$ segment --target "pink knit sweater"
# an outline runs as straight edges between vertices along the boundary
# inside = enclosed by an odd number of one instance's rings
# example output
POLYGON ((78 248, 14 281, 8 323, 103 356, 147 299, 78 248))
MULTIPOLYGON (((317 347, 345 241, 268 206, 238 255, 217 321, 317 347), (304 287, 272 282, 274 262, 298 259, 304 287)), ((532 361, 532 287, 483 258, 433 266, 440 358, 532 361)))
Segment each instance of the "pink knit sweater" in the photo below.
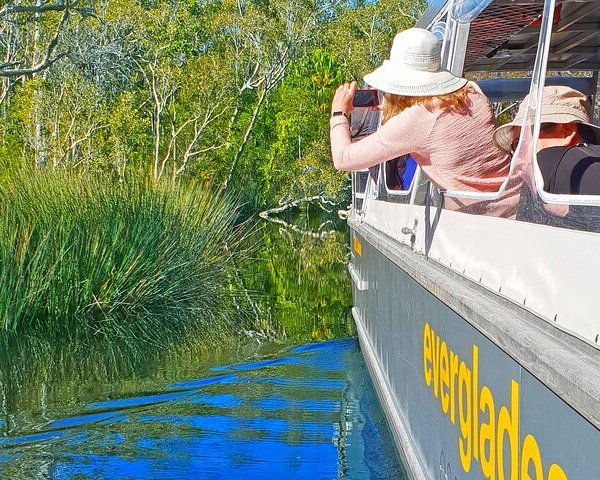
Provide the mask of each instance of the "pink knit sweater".
MULTIPOLYGON (((434 184, 441 190, 453 190, 491 192, 497 191, 508 174, 510 161, 509 155, 492 143, 492 135, 496 124, 489 101, 476 84, 469 81, 471 87, 468 99, 470 103, 468 113, 464 114, 436 111, 431 112, 419 105, 408 108, 392 118, 376 132, 355 143, 351 142, 348 120, 343 116, 332 117, 330 123, 331 146, 334 165, 339 170, 351 171, 369 167, 405 154, 411 154, 434 184)), ((502 211, 491 213, 503 216, 512 216, 519 198, 512 192, 509 199, 504 197, 502 211)))

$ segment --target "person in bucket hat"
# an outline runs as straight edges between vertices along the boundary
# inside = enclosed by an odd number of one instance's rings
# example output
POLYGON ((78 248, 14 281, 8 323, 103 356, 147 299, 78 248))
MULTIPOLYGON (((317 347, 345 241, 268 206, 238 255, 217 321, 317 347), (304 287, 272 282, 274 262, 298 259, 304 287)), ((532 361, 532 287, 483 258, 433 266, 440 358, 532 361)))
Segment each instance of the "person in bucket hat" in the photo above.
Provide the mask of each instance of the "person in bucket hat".
MULTIPOLYGON (((567 86, 545 86, 542 91, 540 119, 540 130, 536 145, 537 162, 544 181, 543 189, 547 192, 561 194, 600 194, 600 128, 591 123, 591 106, 585 94, 567 86)), ((513 152, 518 144, 521 128, 524 123, 530 96, 528 94, 521 103, 516 116, 512 121, 496 129, 493 136, 494 143, 506 151, 513 152)))
MULTIPOLYGON (((542 92, 541 117, 540 133, 537 144, 537 152, 549 147, 560 146, 570 147, 583 143, 600 144, 600 128, 591 123, 591 105, 584 94, 570 87, 564 86, 545 86, 542 92)), ((526 113, 529 100, 528 94, 521 103, 514 119, 510 122, 496 129, 493 135, 493 141, 499 147, 509 152, 514 151, 526 113)))
MULTIPOLYGON (((384 97, 382 126, 374 133, 352 143, 349 123, 347 117, 353 110, 352 102, 357 82, 345 83, 338 88, 332 101, 330 128, 331 148, 334 166, 339 170, 351 171, 370 167, 409 153, 439 190, 451 190, 493 192, 498 190, 509 172, 510 156, 492 143, 492 135, 496 127, 495 119, 489 101, 476 84, 453 74, 441 67, 441 48, 437 39, 429 30, 410 28, 397 34, 394 39, 389 58, 379 67, 364 77, 366 83, 383 92, 384 97)), ((503 207, 490 210, 496 215, 511 216, 515 214, 518 201, 517 196, 508 200, 502 199, 503 207)), ((446 207, 461 210, 467 204, 447 198, 446 207)))

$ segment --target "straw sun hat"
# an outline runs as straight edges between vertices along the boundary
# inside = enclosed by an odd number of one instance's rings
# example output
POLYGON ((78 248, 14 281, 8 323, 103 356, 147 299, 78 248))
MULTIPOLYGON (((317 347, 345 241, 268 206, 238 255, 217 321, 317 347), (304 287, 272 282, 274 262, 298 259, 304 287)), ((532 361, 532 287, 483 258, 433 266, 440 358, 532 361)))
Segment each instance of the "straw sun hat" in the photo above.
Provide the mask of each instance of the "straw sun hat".
MULTIPOLYGON (((600 144, 600 128, 591 123, 591 114, 589 102, 584 94, 570 87, 564 86, 545 86, 542 94, 541 117, 540 123, 555 123, 559 124, 576 123, 587 126, 590 134, 594 136, 594 144, 600 144)), ((519 109, 513 121, 498 128, 494 131, 493 140, 498 147, 510 152, 513 140, 512 127, 519 127, 523 125, 529 98, 528 94, 520 104, 519 109)))
POLYGON ((440 46, 436 37, 429 31, 418 28, 410 28, 397 34, 394 39, 389 60, 385 60, 381 66, 364 77, 365 82, 377 89, 393 94, 407 96, 431 96, 447 94, 456 91, 466 84, 468 80, 456 76, 448 71, 441 68, 441 55, 440 46))

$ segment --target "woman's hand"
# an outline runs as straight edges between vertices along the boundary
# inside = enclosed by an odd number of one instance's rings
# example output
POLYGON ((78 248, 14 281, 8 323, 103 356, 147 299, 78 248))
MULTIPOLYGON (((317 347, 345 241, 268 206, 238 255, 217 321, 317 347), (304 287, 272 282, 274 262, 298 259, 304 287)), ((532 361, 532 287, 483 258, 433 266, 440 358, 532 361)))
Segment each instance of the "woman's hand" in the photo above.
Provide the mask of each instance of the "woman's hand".
POLYGON ((354 109, 354 106, 352 104, 353 100, 356 90, 356 82, 354 81, 350 83, 345 83, 339 86, 336 91, 332 100, 331 113, 338 111, 342 111, 345 115, 349 115, 354 109))

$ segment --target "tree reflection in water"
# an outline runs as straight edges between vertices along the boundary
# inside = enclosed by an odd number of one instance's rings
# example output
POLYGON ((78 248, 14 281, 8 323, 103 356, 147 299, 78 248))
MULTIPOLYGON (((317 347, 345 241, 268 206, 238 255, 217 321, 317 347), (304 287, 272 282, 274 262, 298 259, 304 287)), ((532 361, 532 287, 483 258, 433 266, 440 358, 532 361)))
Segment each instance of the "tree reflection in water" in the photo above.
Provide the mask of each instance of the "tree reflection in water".
POLYGON ((351 293, 349 278, 347 271, 348 252, 347 241, 348 235, 345 223, 331 215, 325 218, 308 210, 304 210, 290 217, 270 217, 271 221, 263 230, 264 245, 260 250, 259 256, 260 262, 255 262, 250 269, 250 278, 247 284, 248 288, 257 293, 260 316, 260 326, 263 331, 275 332, 275 336, 299 340, 311 340, 336 338, 352 335, 354 331, 350 313, 351 293))

